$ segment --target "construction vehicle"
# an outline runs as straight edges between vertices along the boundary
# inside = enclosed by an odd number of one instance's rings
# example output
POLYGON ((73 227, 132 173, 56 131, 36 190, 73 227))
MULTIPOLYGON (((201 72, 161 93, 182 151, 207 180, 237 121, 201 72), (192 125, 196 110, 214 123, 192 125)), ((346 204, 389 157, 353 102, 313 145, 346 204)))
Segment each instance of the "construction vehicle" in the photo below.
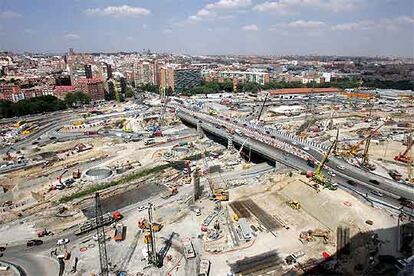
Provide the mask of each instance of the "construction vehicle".
POLYGON ((39 238, 51 235, 53 235, 53 233, 52 232, 47 230, 48 229, 41 229, 43 230, 39 230, 37 233, 37 235, 39 238))
MULTIPOLYGON (((371 131, 369 135, 365 137, 361 140, 355 144, 353 145, 348 149, 344 151, 337 151, 337 152, 339 155, 351 157, 352 156, 357 156, 360 149, 360 147, 363 143, 369 139, 370 142, 371 137, 381 128, 385 125, 383 124, 382 124, 375 129, 371 131)), ((368 147, 369 149, 369 146, 368 147)))
POLYGON ((77 171, 73 171, 72 176, 73 179, 79 179, 81 176, 81 172, 79 168, 77 171))
POLYGON ((75 126, 79 126, 83 124, 84 122, 80 120, 76 120, 78 121, 74 121, 72 124, 75 126))
POLYGON ((318 237, 323 238, 323 243, 326 244, 329 242, 330 236, 330 232, 329 230, 315 229, 316 230, 311 230, 305 231, 300 233, 299 238, 299 240, 303 243, 305 243, 316 240, 315 239, 315 237, 318 237))
POLYGON ((286 202, 288 203, 287 204, 292 208, 298 210, 301 208, 301 205, 299 201, 295 200, 290 200, 286 202))
POLYGON ((306 177, 311 178, 318 184, 319 184, 331 190, 336 190, 337 186, 332 183, 330 179, 328 179, 322 172, 322 168, 323 170, 324 166, 328 160, 329 155, 337 142, 337 140, 333 141, 333 142, 315 171, 307 171, 306 173, 306 177))
POLYGON ((393 169, 393 170, 388 171, 388 173, 394 180, 399 181, 403 178, 402 177, 401 172, 400 174, 397 170, 393 169))
POLYGON ((202 259, 200 262, 200 267, 199 271, 198 276, 209 276, 211 263, 210 262, 210 261, 206 259, 202 259))
POLYGON ((409 155, 409 153, 413 145, 413 142, 411 132, 407 139, 407 146, 405 150, 394 157, 394 160, 399 161, 405 163, 410 163, 410 161, 412 161, 409 155))
POLYGON ((177 194, 178 192, 178 191, 177 187, 168 187, 169 191, 161 195, 162 200, 163 199, 166 199, 172 196, 177 194))
POLYGON ((217 114, 217 112, 215 110, 211 109, 209 111, 209 115, 216 116, 217 114))
POLYGON ((132 129, 131 125, 130 120, 125 119, 123 122, 122 126, 122 130, 127 133, 131 133, 133 132, 132 129))
MULTIPOLYGON (((138 227, 143 230, 148 229, 149 229, 149 225, 148 221, 144 218, 141 218, 138 222, 138 227)), ((153 221, 152 226, 154 232, 158 232, 162 229, 163 225, 159 223, 154 222, 153 221)))
POLYGON ((209 173, 209 169, 206 157, 205 152, 203 153, 204 157, 203 160, 204 164, 204 168, 208 183, 212 194, 212 198, 215 200, 222 201, 228 201, 229 199, 229 193, 227 189, 228 188, 220 187, 216 187, 216 186, 211 178, 210 179, 209 173))
POLYGON ((123 226, 125 225, 121 223, 117 223, 115 226, 115 230, 113 239, 116 241, 121 241, 125 239, 126 227, 127 226, 123 226))

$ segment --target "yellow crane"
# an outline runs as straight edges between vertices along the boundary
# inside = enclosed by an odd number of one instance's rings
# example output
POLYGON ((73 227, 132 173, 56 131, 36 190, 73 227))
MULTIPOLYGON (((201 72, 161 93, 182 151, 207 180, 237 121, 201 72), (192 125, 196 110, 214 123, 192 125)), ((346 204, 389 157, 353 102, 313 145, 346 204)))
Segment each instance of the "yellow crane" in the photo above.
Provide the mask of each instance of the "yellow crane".
POLYGON ((220 201, 228 201, 229 199, 229 193, 227 188, 223 187, 217 187, 213 181, 210 177, 209 173, 209 169, 208 164, 206 158, 205 150, 203 154, 204 155, 203 158, 204 166, 206 177, 210 187, 213 198, 220 201))
POLYGON ((320 163, 315 170, 316 171, 309 171, 305 174, 308 178, 312 178, 315 182, 331 190, 336 190, 337 188, 331 181, 331 180, 326 177, 323 173, 322 170, 324 166, 328 160, 328 158, 332 150, 337 142, 337 140, 334 140, 326 153, 320 163))
POLYGON ((369 148, 370 141, 371 139, 373 134, 377 132, 380 128, 384 126, 384 124, 383 124, 371 131, 369 135, 365 137, 361 140, 356 143, 357 144, 352 145, 350 149, 346 150, 337 151, 338 154, 343 156, 352 157, 357 155, 361 145, 363 145, 367 140, 368 146, 368 150, 369 148))

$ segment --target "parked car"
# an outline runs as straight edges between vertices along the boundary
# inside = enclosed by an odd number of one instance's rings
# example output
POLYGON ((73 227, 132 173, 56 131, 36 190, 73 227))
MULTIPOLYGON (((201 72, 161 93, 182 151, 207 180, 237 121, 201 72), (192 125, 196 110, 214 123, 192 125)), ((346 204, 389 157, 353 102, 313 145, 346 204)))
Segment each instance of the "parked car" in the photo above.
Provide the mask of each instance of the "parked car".
POLYGON ((139 206, 138 209, 139 212, 143 211, 149 208, 147 207, 149 206, 144 205, 143 206, 139 206))
POLYGON ((334 177, 337 175, 333 172, 331 171, 328 171, 328 175, 332 176, 330 177, 334 177))
POLYGON ((357 186, 356 182, 352 180, 347 180, 347 182, 348 184, 353 186, 357 186))
POLYGON ((345 169, 345 167, 341 165, 337 165, 336 167, 338 168, 336 169, 343 170, 345 169))
POLYGON ((99 237, 98 234, 96 234, 91 238, 95 241, 99 241, 97 240, 103 237, 103 234, 99 234, 99 237))
POLYGON ((374 190, 372 191, 371 192, 371 193, 380 197, 384 196, 383 195, 381 192, 374 190))
POLYGON ((196 215, 196 216, 200 216, 201 214, 201 210, 198 208, 197 207, 194 211, 196 215))
POLYGON ((378 185, 380 184, 379 181, 378 181, 374 179, 370 179, 369 182, 373 184, 378 185))
POLYGON ((35 240, 31 240, 27 241, 27 246, 30 247, 41 245, 43 244, 43 241, 42 240, 34 239, 35 240))
POLYGON ((70 242, 70 240, 68 239, 60 239, 57 241, 57 245, 64 245, 70 242))

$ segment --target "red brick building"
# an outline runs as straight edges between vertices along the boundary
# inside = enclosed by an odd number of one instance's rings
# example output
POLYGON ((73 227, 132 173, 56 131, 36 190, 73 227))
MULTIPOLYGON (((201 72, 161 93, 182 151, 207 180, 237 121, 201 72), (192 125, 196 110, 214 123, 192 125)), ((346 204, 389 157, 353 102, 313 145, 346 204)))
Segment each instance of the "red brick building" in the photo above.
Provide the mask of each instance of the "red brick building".
POLYGON ((0 100, 4 100, 9 101, 16 102, 22 99, 24 99, 24 95, 21 91, 20 87, 16 85, 10 84, 5 84, 0 86, 0 100))
POLYGON ((77 81, 76 88, 81 91, 90 96, 92 100, 103 100, 104 98, 105 91, 105 87, 103 79, 99 78, 92 78, 90 79, 80 79, 77 81))
POLYGON ((77 90, 75 86, 55 86, 53 91, 53 95, 58 98, 62 100, 63 100, 68 93, 75 92, 77 90))

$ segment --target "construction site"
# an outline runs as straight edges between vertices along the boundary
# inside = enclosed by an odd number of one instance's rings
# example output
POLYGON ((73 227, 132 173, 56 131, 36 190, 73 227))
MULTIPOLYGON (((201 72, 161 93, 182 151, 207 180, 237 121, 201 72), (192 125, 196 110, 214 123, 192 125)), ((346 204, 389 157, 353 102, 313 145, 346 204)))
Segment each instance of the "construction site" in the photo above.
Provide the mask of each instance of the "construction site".
POLYGON ((1 121, 0 202, 0 267, 14 266, 30 275, 338 275, 396 275, 413 269, 414 223, 414 190, 413 157, 414 102, 412 97, 389 98, 370 91, 321 93, 273 90, 252 95, 247 93, 160 97, 152 93, 144 93, 142 98, 120 103, 101 103, 74 113, 57 112, 54 116, 37 115, 30 118, 1 121))

